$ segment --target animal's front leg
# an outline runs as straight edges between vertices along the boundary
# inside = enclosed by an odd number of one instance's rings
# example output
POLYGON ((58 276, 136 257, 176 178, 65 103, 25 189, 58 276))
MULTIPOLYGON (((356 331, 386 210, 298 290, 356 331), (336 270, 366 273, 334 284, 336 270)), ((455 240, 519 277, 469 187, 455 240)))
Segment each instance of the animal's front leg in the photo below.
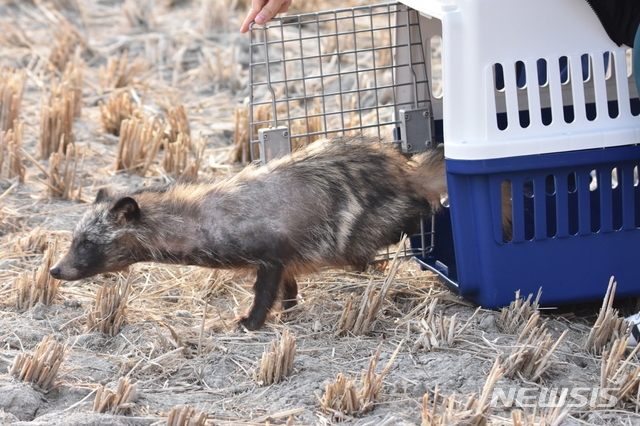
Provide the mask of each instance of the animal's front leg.
POLYGON ((264 266, 258 268, 256 280, 253 287, 254 291, 254 300, 247 316, 241 318, 239 322, 249 330, 257 330, 265 323, 267 316, 274 304, 277 298, 280 285, 282 279, 283 265, 274 265, 264 266))

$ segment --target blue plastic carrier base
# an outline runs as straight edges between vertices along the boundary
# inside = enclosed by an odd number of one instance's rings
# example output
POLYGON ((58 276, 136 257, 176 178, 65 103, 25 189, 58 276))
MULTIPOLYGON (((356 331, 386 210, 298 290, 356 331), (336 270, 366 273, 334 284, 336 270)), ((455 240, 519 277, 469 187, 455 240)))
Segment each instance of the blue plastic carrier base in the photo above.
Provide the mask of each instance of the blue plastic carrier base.
POLYGON ((429 256, 417 260, 424 266, 436 272, 463 297, 487 308, 507 306, 514 298, 518 289, 523 297, 542 289, 541 305, 552 305, 602 299, 612 275, 618 284, 616 297, 640 296, 640 187, 638 183, 638 166, 640 162, 640 146, 623 146, 611 148, 485 160, 447 160, 450 207, 435 217, 435 248, 429 256), (512 216, 512 221, 503 221, 503 216, 512 216))

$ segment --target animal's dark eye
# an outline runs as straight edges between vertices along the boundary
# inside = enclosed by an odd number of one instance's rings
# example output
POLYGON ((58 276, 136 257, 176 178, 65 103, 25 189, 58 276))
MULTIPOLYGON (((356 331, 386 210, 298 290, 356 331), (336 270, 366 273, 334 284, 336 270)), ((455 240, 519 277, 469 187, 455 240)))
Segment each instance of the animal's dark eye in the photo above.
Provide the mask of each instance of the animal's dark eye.
POLYGON ((93 249, 95 245, 93 242, 89 241, 84 241, 81 246, 84 250, 89 251, 93 249))

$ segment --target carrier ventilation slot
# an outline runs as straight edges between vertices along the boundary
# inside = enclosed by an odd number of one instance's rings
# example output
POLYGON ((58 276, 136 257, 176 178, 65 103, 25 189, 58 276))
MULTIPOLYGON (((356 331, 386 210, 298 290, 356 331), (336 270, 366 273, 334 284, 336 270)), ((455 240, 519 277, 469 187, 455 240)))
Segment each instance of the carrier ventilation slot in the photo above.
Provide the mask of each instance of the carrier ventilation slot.
POLYGON ((492 70, 494 86, 493 95, 495 106, 496 118, 489 118, 489 122, 494 122, 498 130, 506 132, 538 126, 565 125, 594 121, 599 118, 616 119, 621 115, 621 108, 629 108, 625 114, 640 115, 640 107, 629 65, 630 57, 629 50, 594 54, 576 55, 550 59, 522 60, 511 63, 495 63, 492 70), (621 97, 629 98, 621 104, 621 97))
POLYGON ((623 165, 551 174, 544 174, 506 179, 492 178, 492 192, 497 200, 494 217, 495 238, 498 243, 521 242, 619 231, 625 229, 640 228, 640 187, 638 183, 638 166, 623 165))

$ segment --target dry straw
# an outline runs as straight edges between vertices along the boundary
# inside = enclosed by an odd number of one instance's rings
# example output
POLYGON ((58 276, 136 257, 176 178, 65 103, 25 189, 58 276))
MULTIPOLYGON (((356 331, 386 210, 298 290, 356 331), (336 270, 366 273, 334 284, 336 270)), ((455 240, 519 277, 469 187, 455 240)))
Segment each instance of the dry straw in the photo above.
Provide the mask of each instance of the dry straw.
POLYGON ((15 245, 13 246, 14 250, 24 252, 43 253, 46 249, 48 244, 47 237, 46 233, 39 227, 32 228, 32 230, 25 234, 21 234, 15 245))
POLYGON ((126 309, 131 288, 129 279, 123 280, 120 276, 115 284, 106 281, 98 291, 95 298, 95 304, 93 310, 88 316, 87 326, 88 330, 95 330, 113 337, 118 334, 126 319, 126 309))
MULTIPOLYGON (((230 162, 240 162, 244 164, 251 161, 250 140, 251 142, 250 131, 249 114, 248 107, 244 107, 240 108, 235 108, 234 112, 235 122, 234 143, 234 147, 230 157, 230 162)), ((257 111, 266 111, 266 108, 257 108, 257 111)), ((257 117, 255 121, 259 121, 261 117, 257 117)))
POLYGON ((147 117, 139 117, 135 116, 127 120, 123 120, 121 128, 117 151, 115 170, 118 171, 122 170, 134 174, 144 176, 151 165, 159 149, 163 142, 163 127, 157 116, 147 117))
POLYGON ((16 307, 19 311, 30 309, 37 303, 42 303, 47 306, 51 305, 58 292, 60 281, 55 279, 50 275, 49 271, 53 264, 54 255, 57 248, 57 240, 53 239, 48 243, 48 247, 44 254, 42 265, 38 269, 36 273, 35 280, 30 280, 30 273, 25 273, 18 277, 15 282, 18 292, 16 299, 16 307))
POLYGON ((65 10, 78 13, 79 11, 80 13, 80 8, 78 3, 77 0, 52 0, 52 3, 55 8, 59 10, 65 10))
POLYGON ((70 90, 74 91, 74 98, 75 102, 74 107, 74 117, 81 117, 83 101, 82 97, 83 79, 83 72, 85 65, 84 61, 80 58, 80 50, 77 49, 73 58, 66 65, 64 69, 64 73, 62 78, 62 82, 68 84, 70 90))
POLYGON ((76 90, 67 82, 62 82, 59 86, 52 81, 52 92, 47 96, 43 96, 41 103, 40 138, 39 139, 39 154, 41 159, 46 159, 54 152, 58 152, 62 145, 63 151, 66 146, 74 142, 73 125, 76 108, 76 90))
POLYGON ((2 0, 4 1, 0 4, 7 5, 16 6, 20 4, 21 3, 31 6, 35 6, 36 4, 36 0, 2 0))
POLYGON ((3 69, 0 72, 0 132, 9 130, 13 128, 14 124, 19 118, 20 108, 23 94, 26 75, 25 70, 3 69))
POLYGON ((533 382, 538 382, 551 366, 559 363, 551 360, 552 356, 567 335, 568 330, 565 330, 559 338, 555 339, 550 333, 546 332, 546 325, 535 326, 540 316, 536 313, 531 317, 521 333, 517 342, 510 355, 505 361, 503 365, 504 375, 511 378, 517 375, 526 380, 533 382))
POLYGON ((124 51, 120 57, 110 57, 106 67, 100 67, 99 72, 99 76, 100 86, 103 91, 126 87, 134 83, 134 78, 138 76, 141 72, 146 71, 149 67, 141 54, 130 65, 127 57, 129 51, 124 51))
MULTIPOLYGON (((172 49, 173 47, 166 37, 161 34, 149 34, 145 37, 144 56, 147 63, 152 64, 157 68, 164 67, 167 63, 167 58, 172 56, 173 52, 172 49)), ((180 51, 183 49, 186 51, 186 46, 183 46, 180 51)), ((178 72, 175 69, 174 72, 178 72)), ((180 70, 182 70, 181 66, 180 70)))
POLYGON ((463 324, 457 320, 457 313, 450 318, 445 317, 441 310, 436 310, 438 299, 436 298, 431 303, 427 310, 425 318, 421 319, 420 324, 422 328, 422 333, 416 341, 412 349, 414 352, 423 347, 427 351, 441 347, 451 347, 455 340, 459 339, 465 330, 471 325, 473 320, 481 308, 479 306, 471 317, 463 324))
POLYGON ((323 113, 319 99, 315 99, 309 111, 305 110, 307 107, 303 101, 299 106, 300 109, 305 111, 306 119, 294 120, 291 126, 292 144, 292 148, 294 151, 324 137, 323 130, 324 128, 322 119, 323 113), (293 135, 304 135, 310 135, 306 137, 296 137, 293 135))
POLYGON ((81 195, 82 186, 80 181, 78 183, 76 191, 76 177, 78 173, 82 174, 82 170, 84 163, 85 155, 83 151, 81 158, 79 159, 78 149, 72 144, 68 144, 63 153, 63 146, 59 145, 58 152, 51 153, 49 160, 49 170, 47 174, 47 182, 40 180, 48 186, 50 196, 57 196, 63 199, 79 199, 81 195))
MULTIPOLYGON (((353 299, 348 300, 345 304, 342 314, 337 326, 336 333, 341 336, 350 333, 357 335, 365 335, 370 332, 374 325, 378 313, 400 266, 399 255, 400 250, 397 250, 391 262, 388 274, 380 289, 377 293, 375 291, 377 284, 372 278, 361 298, 359 306, 355 306, 353 299)), ((398 246, 403 247, 408 236, 404 234, 398 246)))
POLYGON ((224 49, 217 47, 214 49, 203 49, 202 53, 199 57, 200 66, 197 71, 197 76, 202 83, 207 85, 214 84, 216 88, 223 88, 240 89, 247 84, 240 65, 235 56, 235 47, 231 45, 224 49))
POLYGON ((357 389, 357 385, 355 380, 338 373, 337 377, 335 382, 326 384, 325 394, 321 400, 322 409, 326 412, 335 412, 349 414, 356 414, 360 413, 361 404, 359 398, 359 393, 357 389))
POLYGON ((167 174, 177 180, 190 179, 197 179, 205 147, 207 142, 207 138, 203 138, 201 133, 195 143, 192 139, 189 123, 184 105, 179 105, 178 107, 169 109, 165 115, 167 123, 165 127, 165 131, 167 142, 164 152, 163 161, 163 168, 167 174), (191 161, 192 151, 194 159, 191 161))
POLYGON ((1 202, 3 200, 8 197, 19 184, 19 182, 14 181, 9 187, 0 194, 0 234, 1 233, 6 234, 4 233, 14 232, 21 229, 16 216, 15 210, 10 208, 6 202, 1 202))
POLYGON ((229 6, 226 2, 222 2, 215 0, 202 0, 201 7, 201 30, 203 33, 222 32, 228 32, 230 29, 230 19, 229 6))
POLYGON ((178 107, 170 108, 165 114, 165 118, 167 123, 165 132, 169 141, 174 142, 178 141, 178 137, 182 135, 184 140, 189 144, 191 143, 191 132, 189 123, 184 105, 179 105, 178 107))
POLYGON ((102 385, 98 388, 94 402, 93 411, 100 413, 108 413, 116 415, 124 415, 130 413, 134 407, 134 403, 137 398, 137 385, 131 383, 128 378, 120 378, 116 390, 106 389, 102 385))
POLYGON ((56 81, 54 77, 51 78, 51 91, 49 95, 42 98, 41 105, 40 140, 40 158, 46 158, 52 153, 59 151, 60 146, 66 147, 74 141, 73 127, 74 117, 81 117, 82 105, 82 95, 84 62, 80 57, 80 51, 78 50, 71 61, 65 62, 64 73, 60 82, 56 81))
POLYGON ((584 345, 584 349, 593 354, 601 354, 607 344, 614 340, 622 337, 628 335, 628 325, 626 321, 618 316, 618 311, 612 308, 617 284, 612 276, 609 283, 598 317, 584 345))
POLYGON ((179 406, 173 408, 169 414, 166 425, 169 426, 205 426, 207 418, 206 413, 198 412, 192 407, 188 406, 179 406))
POLYGON ((56 196, 65 199, 81 199, 82 181, 78 182, 76 191, 76 177, 79 172, 81 176, 85 155, 82 151, 82 158, 78 160, 78 151, 73 144, 65 145, 62 144, 58 146, 58 152, 51 153, 49 160, 49 169, 47 170, 36 161, 26 150, 22 149, 21 153, 44 174, 45 179, 35 178, 49 189, 49 196, 56 196), (78 161, 80 166, 78 168, 78 161))
POLYGON ((134 101, 129 90, 121 90, 113 92, 105 105, 101 100, 98 104, 100 110, 102 123, 106 132, 119 137, 122 120, 131 119, 135 115, 142 116, 142 112, 139 107, 134 101))
POLYGON ((328 413, 354 415, 360 415, 365 413, 372 409, 375 400, 379 393, 383 383, 383 379, 389 370, 404 342, 403 339, 395 350, 386 366, 380 374, 376 374, 375 370, 380 357, 382 347, 382 343, 379 345, 375 355, 371 358, 367 369, 362 372, 360 383, 360 387, 356 389, 357 386, 355 380, 344 376, 339 372, 336 381, 326 385, 325 393, 320 401, 322 410, 328 413))
POLYGON ((197 141, 194 145, 195 149, 192 156, 189 140, 180 133, 176 142, 168 143, 164 151, 163 162, 163 168, 167 174, 177 180, 193 180, 197 179, 202 160, 207 142, 207 138, 200 134, 197 141))
MULTIPOLYGON (((53 33, 58 36, 67 32, 72 32, 82 44, 86 45, 86 41, 83 35, 71 24, 67 18, 58 11, 47 7, 42 1, 35 1, 45 21, 53 33)), ((62 1, 66 3, 66 0, 62 1)))
POLYGON ((18 377, 21 381, 33 383, 45 391, 50 389, 53 385, 60 366, 64 360, 66 353, 67 347, 50 336, 46 336, 37 346, 33 354, 20 354, 13 363, 10 374, 18 377))
MULTIPOLYGON (((180 4, 181 3, 185 2, 185 0, 167 0, 165 3, 165 7, 169 9, 174 7, 180 4)), ((237 5, 237 1, 239 0, 234 0, 230 3, 233 5, 237 5)))
POLYGON ((11 47, 24 48, 31 48, 34 44, 33 40, 28 35, 22 27, 22 26, 16 19, 14 15, 9 12, 8 13, 11 19, 11 23, 5 20, 0 20, 0 45, 11 47))
POLYGON ((264 385, 270 385, 275 383, 279 383, 282 378, 290 374, 293 369, 293 363, 296 352, 296 339, 286 328, 283 332, 279 342, 276 340, 271 341, 270 349, 264 352, 259 367, 258 382, 264 385))
POLYGON ((624 356, 630 336, 614 339, 609 349, 604 351, 602 357, 600 387, 601 390, 607 390, 608 396, 600 392, 598 404, 607 404, 611 403, 610 398, 615 398, 616 405, 620 407, 629 406, 632 408, 637 409, 639 405, 640 395, 640 366, 637 366, 635 357, 640 347, 638 344, 634 349, 626 358, 624 356))
POLYGON ((153 25, 153 18, 154 0, 126 0, 122 6, 122 12, 128 25, 133 28, 142 27, 149 30, 153 25))
POLYGON ((60 71, 64 70, 73 54, 79 42, 79 40, 74 30, 68 28, 61 34, 56 34, 54 37, 54 42, 49 57, 49 61, 60 71))
POLYGON ((20 122, 15 122, 12 129, 0 133, 0 178, 12 179, 16 177, 20 183, 25 181, 26 166, 23 164, 22 157, 23 133, 23 124, 20 122))
MULTIPOLYGON (((526 411, 516 410, 511 411, 511 424, 514 426, 561 426, 569 413, 568 409, 563 408, 562 404, 556 402, 556 396, 554 396, 549 405, 552 407, 547 412, 538 414, 536 406, 531 414, 526 411)), ((501 424, 508 424, 505 419, 501 424)))
POLYGON ((59 70, 63 71, 72 56, 78 47, 86 45, 86 40, 62 14, 55 10, 49 9, 43 4, 39 2, 38 7, 53 36, 53 41, 51 50, 49 56, 49 62, 59 70))
POLYGON ((456 399, 456 395, 444 396, 440 397, 440 393, 438 389, 434 392, 432 407, 429 406, 429 392, 423 396, 422 426, 439 426, 450 425, 481 426, 486 425, 492 410, 490 399, 495 384, 502 375, 502 370, 500 366, 500 360, 496 359, 486 381, 479 399, 473 394, 464 403, 456 399), (442 398, 442 402, 438 404, 439 398, 442 398))
POLYGON ((511 302, 510 307, 501 309, 501 315, 499 323, 499 327, 503 332, 511 334, 518 332, 521 326, 528 322, 532 315, 539 313, 539 301, 541 296, 542 290, 540 289, 534 301, 530 301, 534 295, 530 294, 525 301, 520 296, 520 290, 517 291, 515 301, 511 302))

